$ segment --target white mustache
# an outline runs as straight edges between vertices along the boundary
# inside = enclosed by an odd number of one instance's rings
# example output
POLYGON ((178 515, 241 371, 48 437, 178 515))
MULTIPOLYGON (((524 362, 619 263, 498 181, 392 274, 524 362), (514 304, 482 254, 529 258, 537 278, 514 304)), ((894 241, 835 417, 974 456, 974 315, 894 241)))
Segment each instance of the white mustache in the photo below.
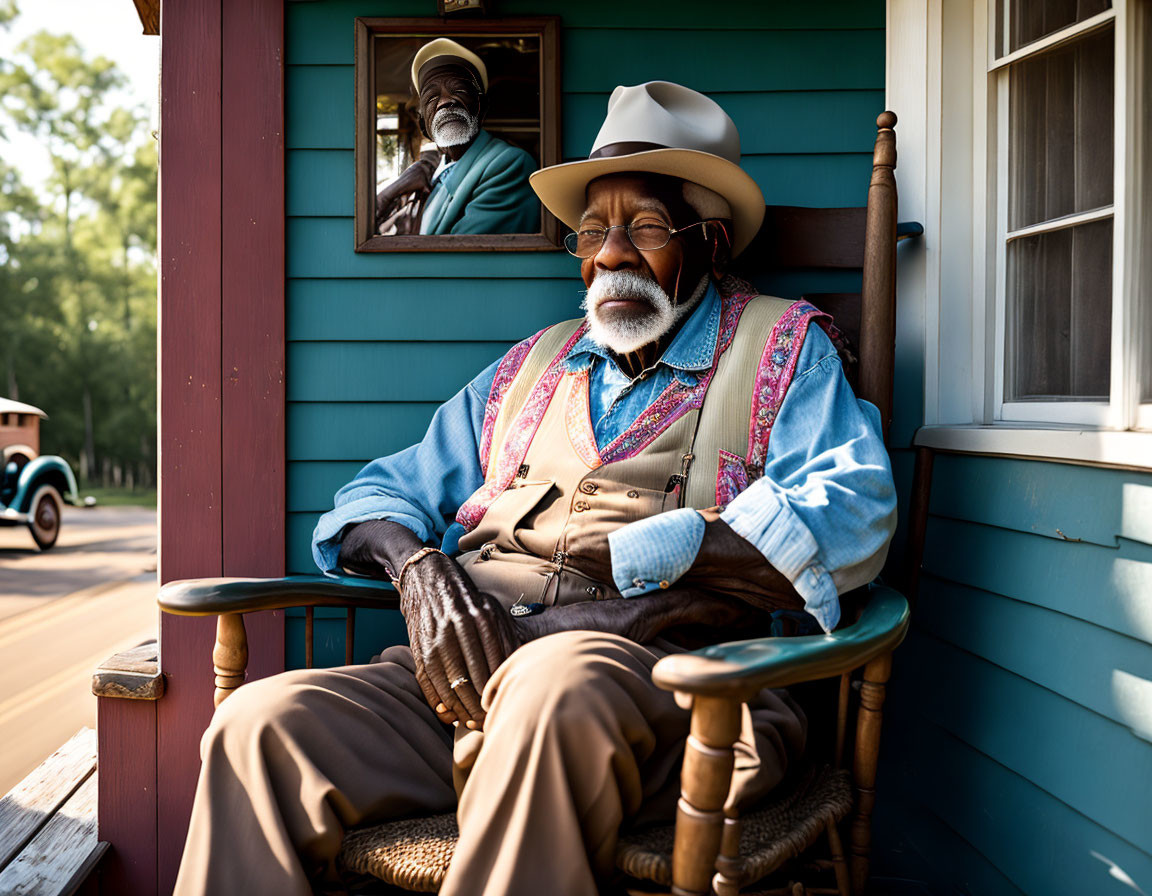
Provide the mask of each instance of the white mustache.
POLYGON ((589 328, 588 334, 592 340, 618 354, 625 354, 656 340, 676 322, 677 314, 670 298, 657 282, 632 271, 607 271, 596 276, 586 293, 580 307, 585 310, 589 328), (642 299, 651 306, 647 313, 634 316, 602 315, 600 309, 603 304, 614 299, 642 299))
POLYGON ((434 115, 429 129, 433 139, 439 146, 449 146, 458 145, 468 142, 477 132, 479 128, 478 118, 465 109, 451 106, 439 110, 434 115))
POLYGON ((439 125, 451 120, 457 120, 466 122, 470 122, 472 116, 465 110, 453 107, 445 107, 436 112, 433 118, 433 124, 439 125))
POLYGON ((649 302, 657 312, 671 307, 671 301, 666 292, 653 280, 631 271, 608 271, 596 276, 586 293, 582 308, 595 310, 605 301, 616 299, 643 299, 649 302))

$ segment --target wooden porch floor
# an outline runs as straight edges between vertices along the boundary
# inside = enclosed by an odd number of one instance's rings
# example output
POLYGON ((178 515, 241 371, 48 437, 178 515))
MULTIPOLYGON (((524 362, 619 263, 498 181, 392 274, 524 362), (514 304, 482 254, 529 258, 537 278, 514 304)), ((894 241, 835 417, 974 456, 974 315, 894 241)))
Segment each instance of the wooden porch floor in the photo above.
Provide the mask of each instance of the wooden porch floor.
POLYGON ((0 800, 0 895, 13 896, 70 896, 95 883, 88 878, 109 846, 98 841, 96 827, 97 785, 96 762, 96 732, 89 728, 83 728, 0 800))

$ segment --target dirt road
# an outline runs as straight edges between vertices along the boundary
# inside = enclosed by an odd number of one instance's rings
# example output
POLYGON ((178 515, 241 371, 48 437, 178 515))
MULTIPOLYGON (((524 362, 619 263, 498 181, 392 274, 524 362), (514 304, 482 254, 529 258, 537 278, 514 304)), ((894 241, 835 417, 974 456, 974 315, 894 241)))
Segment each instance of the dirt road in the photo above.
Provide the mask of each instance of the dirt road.
POLYGON ((137 508, 66 508, 59 542, 53 549, 40 554, 24 528, 0 528, 0 794, 4 793, 83 725, 95 726, 95 700, 89 688, 93 668, 112 654, 156 636, 156 512, 137 508))

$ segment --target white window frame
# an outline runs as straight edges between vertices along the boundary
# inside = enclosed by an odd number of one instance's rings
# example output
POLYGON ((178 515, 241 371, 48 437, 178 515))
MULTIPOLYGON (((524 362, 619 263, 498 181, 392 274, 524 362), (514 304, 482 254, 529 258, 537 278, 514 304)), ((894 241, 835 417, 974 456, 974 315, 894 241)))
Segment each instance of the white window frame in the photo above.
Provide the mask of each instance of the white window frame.
POLYGON ((923 357, 925 426, 915 442, 938 448, 1152 469, 1152 404, 1139 404, 1140 351, 1149 349, 1137 336, 1152 310, 1152 261, 1141 257, 1141 214, 1126 214, 1150 185, 1140 184, 1138 160, 1152 157, 1152 147, 1140 145, 1147 132, 1133 126, 1145 101, 1139 91, 1152 89, 1140 81, 1135 14, 1152 15, 1152 0, 1114 0, 1112 9, 996 60, 993 56, 995 0, 887 0, 887 106, 898 113, 900 217, 924 222, 925 238, 900 250, 897 351, 909 358, 923 357), (1038 45, 1052 46, 1115 21, 1115 164, 1111 396, 1109 402, 1003 402, 1007 152, 996 141, 1006 138, 1007 66, 1038 45))

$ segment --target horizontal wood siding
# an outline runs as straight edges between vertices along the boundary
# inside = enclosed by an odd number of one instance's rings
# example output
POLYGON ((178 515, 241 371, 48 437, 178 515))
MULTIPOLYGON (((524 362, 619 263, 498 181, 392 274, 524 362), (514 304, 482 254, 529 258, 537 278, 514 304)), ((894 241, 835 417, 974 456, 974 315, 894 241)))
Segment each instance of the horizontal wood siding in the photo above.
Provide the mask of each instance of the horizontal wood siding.
POLYGON ((898 867, 913 853, 943 893, 1127 894, 1152 891, 1152 651, 1152 475, 1040 462, 945 455, 937 457, 925 555, 925 573, 909 640, 897 654, 880 787, 889 829, 880 831, 884 865, 898 867))
MULTIPOLYGON (((289 2, 286 15, 287 409, 288 479, 287 561, 290 572, 314 572, 309 541, 317 517, 332 506, 332 496, 366 461, 403 448, 420 438, 435 408, 516 341, 562 318, 578 316, 581 288, 575 263, 565 252, 359 255, 353 252, 353 19, 357 16, 434 16, 432 0, 289 2)), ((609 93, 616 84, 668 78, 708 92, 732 115, 741 132, 747 170, 758 180, 769 202, 818 206, 861 205, 865 202, 876 116, 883 108, 884 3, 877 0, 813 4, 720 2, 706 5, 674 1, 653 9, 601 0, 577 4, 501 0, 499 14, 562 16, 562 148, 566 160, 585 157, 603 117, 609 93)), ((816 281, 800 273, 761 282, 761 288, 785 295, 858 288, 858 276, 850 273, 816 281)), ((298 664, 303 655, 294 632, 303 625, 288 617, 288 665, 298 664)), ((328 645, 325 619, 317 619, 318 662, 328 645)), ((333 651, 342 641, 342 627, 331 622, 333 651)))

